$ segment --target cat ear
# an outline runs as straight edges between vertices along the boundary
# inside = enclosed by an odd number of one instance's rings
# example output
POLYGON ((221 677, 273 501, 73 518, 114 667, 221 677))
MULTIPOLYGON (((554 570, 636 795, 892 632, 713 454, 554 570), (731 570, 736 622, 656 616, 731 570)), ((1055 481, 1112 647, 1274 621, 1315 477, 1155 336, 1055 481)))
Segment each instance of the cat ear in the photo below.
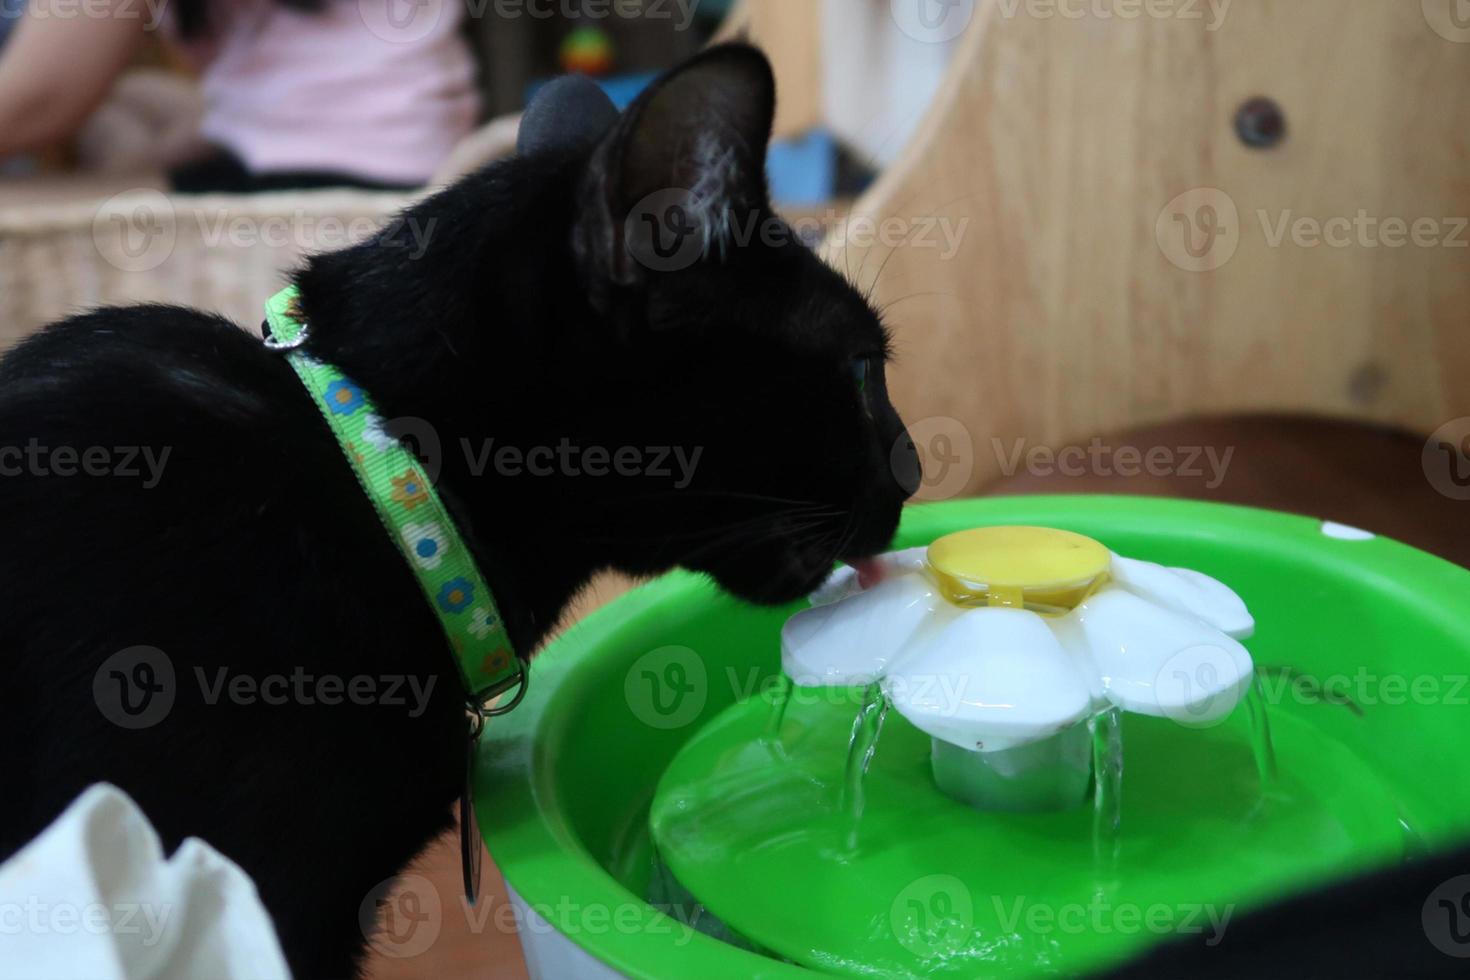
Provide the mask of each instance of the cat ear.
POLYGON ((517 137, 517 153, 523 157, 573 154, 592 150, 617 122, 620 115, 608 97, 592 80, 580 75, 566 75, 547 83, 537 94, 523 114, 517 137))
POLYGON ((761 52, 745 44, 727 44, 711 48, 655 82, 629 108, 592 157, 584 183, 578 233, 580 258, 593 281, 616 286, 636 286, 649 271, 678 271, 709 253, 735 220, 767 206, 765 162, 775 108, 775 82, 769 63, 761 52))

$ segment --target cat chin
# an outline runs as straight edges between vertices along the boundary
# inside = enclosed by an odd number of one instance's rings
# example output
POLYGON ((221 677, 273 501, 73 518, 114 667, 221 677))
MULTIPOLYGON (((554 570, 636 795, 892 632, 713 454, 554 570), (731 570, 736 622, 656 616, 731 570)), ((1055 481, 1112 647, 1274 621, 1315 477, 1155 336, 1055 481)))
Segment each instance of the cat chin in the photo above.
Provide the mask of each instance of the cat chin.
POLYGON ((781 606, 804 598, 816 590, 826 579, 831 571, 831 563, 822 563, 811 568, 788 560, 786 567, 778 569, 773 573, 769 567, 727 568, 708 568, 696 569, 710 576, 720 588, 737 598, 753 604, 767 606, 781 606))

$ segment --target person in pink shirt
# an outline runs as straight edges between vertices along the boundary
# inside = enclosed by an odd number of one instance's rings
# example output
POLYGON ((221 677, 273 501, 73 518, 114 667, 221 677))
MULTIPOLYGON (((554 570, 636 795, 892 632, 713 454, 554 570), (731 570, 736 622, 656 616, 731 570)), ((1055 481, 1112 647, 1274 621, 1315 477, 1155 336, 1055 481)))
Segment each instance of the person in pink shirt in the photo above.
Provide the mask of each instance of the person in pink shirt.
POLYGON ((104 98, 131 60, 148 31, 162 29, 200 69, 205 108, 200 132, 212 154, 177 168, 171 175, 175 189, 186 192, 271 190, 326 186, 405 188, 423 185, 476 123, 479 110, 473 58, 462 30, 465 12, 462 0, 85 0, 28 0, 29 6, 0 55, 0 157, 50 146, 75 132, 104 98))

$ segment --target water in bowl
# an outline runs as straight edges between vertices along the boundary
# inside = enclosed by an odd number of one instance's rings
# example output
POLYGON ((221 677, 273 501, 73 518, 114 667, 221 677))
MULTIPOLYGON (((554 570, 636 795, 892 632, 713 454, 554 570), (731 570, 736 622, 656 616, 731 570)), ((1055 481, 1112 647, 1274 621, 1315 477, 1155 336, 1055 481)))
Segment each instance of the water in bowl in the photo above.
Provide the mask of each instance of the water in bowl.
POLYGON ((724 928, 769 954, 839 974, 926 977, 1020 976, 1094 969, 1177 935, 1220 936, 1240 909, 1352 868, 1395 860, 1412 850, 1416 834, 1388 784, 1357 756, 1297 713, 1269 719, 1259 688, 1227 719, 1210 729, 1187 729, 1165 719, 1107 713, 1092 722, 1097 773, 1090 807, 1051 813, 981 813, 946 797, 932 784, 929 738, 887 708, 876 688, 816 692, 777 684, 770 695, 734 704, 694 736, 666 770, 651 808, 650 826, 670 875, 724 928))

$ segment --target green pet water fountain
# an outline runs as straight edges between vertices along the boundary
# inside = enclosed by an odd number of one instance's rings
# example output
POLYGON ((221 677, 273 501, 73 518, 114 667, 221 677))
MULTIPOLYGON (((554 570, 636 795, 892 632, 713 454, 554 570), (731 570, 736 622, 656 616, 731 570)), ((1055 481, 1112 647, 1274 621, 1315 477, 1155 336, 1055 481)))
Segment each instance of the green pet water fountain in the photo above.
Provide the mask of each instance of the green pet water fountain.
POLYGON ((565 634, 535 662, 528 703, 490 727, 477 764, 477 815, 519 908, 523 946, 533 977, 743 978, 788 976, 1021 977, 1100 971, 1179 935, 1222 935, 1232 918, 1273 899, 1470 838, 1470 759, 1463 755, 1456 680, 1470 674, 1470 572, 1386 539, 1306 518, 1182 501, 1044 497, 964 501, 908 509, 895 551, 867 570, 840 570, 811 600, 781 610, 745 606, 693 575, 672 575, 614 602, 565 634))

